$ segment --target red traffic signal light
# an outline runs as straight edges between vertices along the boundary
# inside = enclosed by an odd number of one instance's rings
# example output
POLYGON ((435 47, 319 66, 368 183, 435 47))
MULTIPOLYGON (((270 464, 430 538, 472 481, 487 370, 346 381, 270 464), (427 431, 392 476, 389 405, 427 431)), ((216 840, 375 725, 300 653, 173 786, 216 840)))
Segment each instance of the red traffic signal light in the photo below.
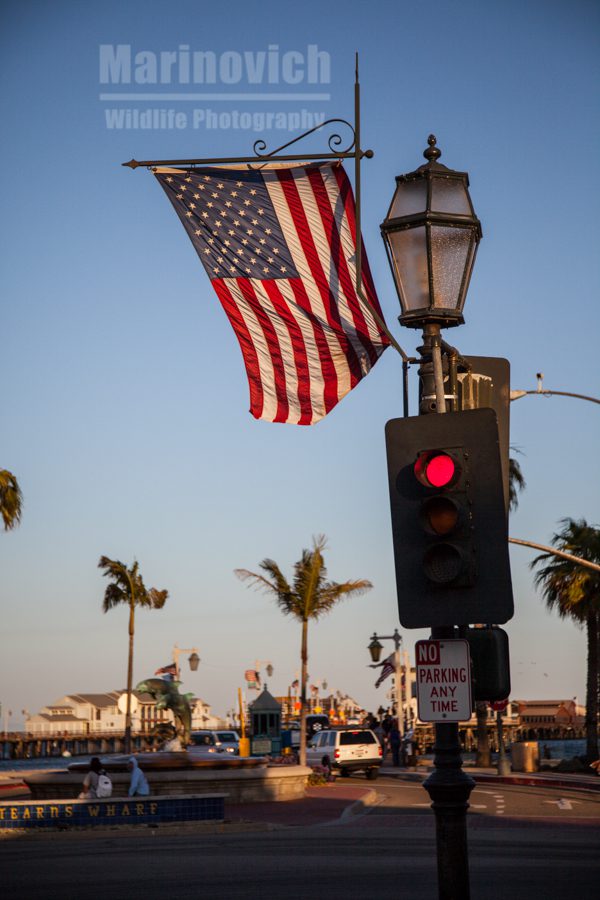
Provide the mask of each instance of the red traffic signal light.
POLYGON ((426 487, 447 487, 455 483, 461 472, 460 464, 455 456, 444 450, 430 450, 419 453, 414 466, 414 472, 419 481, 426 487))
POLYGON ((386 426, 386 436, 394 550, 400 622, 407 628, 505 622, 513 616, 513 604, 508 549, 507 525, 496 415, 491 408, 391 420, 386 426))

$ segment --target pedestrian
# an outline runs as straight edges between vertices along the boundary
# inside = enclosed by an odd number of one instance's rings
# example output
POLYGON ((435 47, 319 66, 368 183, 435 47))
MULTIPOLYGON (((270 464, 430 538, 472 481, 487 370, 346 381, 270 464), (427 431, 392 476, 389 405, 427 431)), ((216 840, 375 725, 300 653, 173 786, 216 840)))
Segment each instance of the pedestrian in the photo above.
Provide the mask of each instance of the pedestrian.
POLYGON ((90 768, 84 779, 83 786, 83 791, 79 794, 78 799, 95 799, 110 796, 112 792, 112 784, 98 757, 93 757, 90 762, 90 768))
POLYGON ((400 767, 400 757, 401 737, 398 725, 398 721, 394 718, 389 734, 389 741, 392 754, 392 763, 394 767, 400 767))
POLYGON ((129 768, 131 772, 131 779, 128 792, 128 796, 148 796, 150 793, 148 782, 144 774, 140 768, 136 759, 133 755, 129 761, 129 768))

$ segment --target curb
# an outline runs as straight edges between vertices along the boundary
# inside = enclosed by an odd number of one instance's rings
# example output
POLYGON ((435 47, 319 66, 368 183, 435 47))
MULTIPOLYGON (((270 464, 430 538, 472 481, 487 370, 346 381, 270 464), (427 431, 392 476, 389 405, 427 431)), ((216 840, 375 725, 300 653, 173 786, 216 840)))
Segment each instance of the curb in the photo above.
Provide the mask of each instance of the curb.
POLYGON ((346 807, 338 819, 334 820, 330 823, 322 823, 325 824, 334 824, 347 821, 352 818, 366 814, 369 808, 377 803, 379 794, 373 789, 366 791, 363 797, 355 801, 346 807))
MULTIPOLYGON (((554 787, 563 789, 580 790, 586 790, 593 793, 600 792, 600 779, 596 782, 592 780, 582 780, 578 781, 564 778, 536 774, 516 773, 504 776, 493 773, 471 771, 468 767, 462 770, 471 776, 476 783, 511 784, 526 786, 554 787)), ((422 782, 434 769, 428 769, 422 772, 406 772, 382 770, 381 774, 392 778, 415 782, 422 782)))

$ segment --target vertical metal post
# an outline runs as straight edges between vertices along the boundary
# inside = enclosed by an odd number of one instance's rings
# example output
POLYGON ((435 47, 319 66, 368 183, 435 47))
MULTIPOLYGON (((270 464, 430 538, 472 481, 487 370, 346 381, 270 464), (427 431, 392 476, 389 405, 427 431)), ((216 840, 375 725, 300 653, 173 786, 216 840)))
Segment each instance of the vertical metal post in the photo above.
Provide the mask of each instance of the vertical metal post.
POLYGON ((497 769, 498 775, 503 776, 510 774, 510 766, 506 756, 505 750, 503 728, 503 723, 502 718, 503 712, 499 708, 496 712, 497 731, 498 741, 498 758, 497 769))
POLYGON ((358 52, 355 56, 354 114, 354 126, 355 138, 354 151, 355 173, 355 209, 356 231, 356 287, 359 297, 362 293, 362 242, 361 219, 361 172, 360 168, 361 158, 360 109, 360 90, 358 64, 358 52))
MULTIPOLYGON (((436 819, 436 833, 439 900, 470 900, 466 815, 469 805, 469 796, 475 785, 474 780, 463 771, 458 723, 435 723, 434 770, 424 783, 432 801, 432 806, 436 819)), ((445 413, 446 409, 441 352, 440 324, 431 323, 424 326, 423 345, 420 349, 424 361, 420 367, 421 391, 420 414, 445 413)), ((457 635, 455 627, 432 627, 431 638, 435 640, 454 639, 457 635)))

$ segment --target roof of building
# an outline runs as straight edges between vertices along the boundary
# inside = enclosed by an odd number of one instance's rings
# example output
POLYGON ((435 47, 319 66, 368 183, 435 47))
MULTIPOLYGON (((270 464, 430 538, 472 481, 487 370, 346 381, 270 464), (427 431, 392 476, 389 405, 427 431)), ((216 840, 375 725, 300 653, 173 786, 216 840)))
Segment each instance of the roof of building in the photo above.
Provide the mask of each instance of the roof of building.
POLYGON ((249 705, 252 712, 261 710, 268 711, 281 711, 281 704, 270 694, 265 686, 262 692, 256 700, 249 705))
POLYGON ((68 695, 71 698, 76 702, 81 703, 81 702, 88 703, 99 708, 103 708, 111 706, 115 706, 118 699, 116 692, 112 692, 108 693, 80 693, 68 695))

